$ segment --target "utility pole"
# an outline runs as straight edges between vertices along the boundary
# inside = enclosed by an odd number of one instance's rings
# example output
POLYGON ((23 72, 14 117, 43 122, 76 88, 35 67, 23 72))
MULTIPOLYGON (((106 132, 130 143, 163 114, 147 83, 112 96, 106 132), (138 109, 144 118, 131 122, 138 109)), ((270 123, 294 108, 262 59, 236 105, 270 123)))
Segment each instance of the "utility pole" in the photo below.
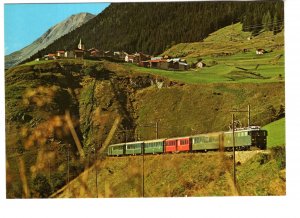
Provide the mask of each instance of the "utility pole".
POLYGON ((70 153, 70 145, 68 145, 67 148, 67 179, 68 191, 69 194, 70 190, 70 185, 69 184, 70 180, 69 169, 69 161, 70 157, 69 159, 70 153))
POLYGON ((156 127, 155 125, 156 129, 156 139, 158 139, 158 121, 156 121, 156 127))
POLYGON ((48 162, 49 176, 49 183, 52 188, 51 181, 51 164, 50 159, 49 157, 48 162))
POLYGON ((97 168, 97 159, 96 150, 93 146, 94 157, 94 161, 95 171, 96 176, 95 174, 95 180, 96 192, 96 196, 98 199, 98 188, 97 173, 98 175, 97 168))
POLYGON ((237 112, 247 112, 248 114, 248 127, 250 127, 250 105, 248 105, 248 109, 246 110, 239 110, 235 109, 230 111, 230 112, 234 112, 232 114, 232 137, 233 153, 233 176, 234 184, 235 188, 237 188, 236 171, 235 148, 235 115, 234 113, 237 112))
POLYGON ((135 140, 138 141, 139 141, 139 138, 138 131, 136 131, 136 136, 135 140))
POLYGON ((236 168, 235 153, 235 125, 234 127, 235 116, 233 112, 232 117, 232 135, 233 151, 233 175, 234 185, 236 189, 236 168))
POLYGON ((248 105, 248 109, 246 110, 240 110, 234 109, 229 112, 247 112, 248 114, 248 127, 250 127, 250 114, 251 116, 250 109, 250 105, 248 105))
POLYGON ((248 127, 250 127, 250 105, 248 105, 248 127))
POLYGON ((144 197, 144 144, 142 147, 142 163, 143 167, 142 178, 142 197, 144 197))

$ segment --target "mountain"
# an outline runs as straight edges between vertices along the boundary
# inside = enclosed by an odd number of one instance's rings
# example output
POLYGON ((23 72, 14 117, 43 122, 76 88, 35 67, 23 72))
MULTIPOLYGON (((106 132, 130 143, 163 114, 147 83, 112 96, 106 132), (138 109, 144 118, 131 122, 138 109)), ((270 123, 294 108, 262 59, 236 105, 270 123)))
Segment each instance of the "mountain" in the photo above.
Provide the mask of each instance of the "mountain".
POLYGON ((92 18, 96 16, 95 15, 88 13, 80 13, 71 16, 47 30, 45 33, 31 44, 18 51, 14 52, 13 53, 6 56, 5 57, 5 68, 8 68, 16 65, 24 60, 29 58, 40 50, 46 47, 52 43, 57 39, 77 28, 81 26, 92 18))
MULTIPOLYGON (((244 22, 248 25, 242 27, 245 30, 253 25, 257 28, 250 29, 256 32, 263 28, 263 20, 265 24, 269 24, 273 20, 283 20, 283 1, 267 1, 255 2, 233 1, 231 2, 181 2, 165 3, 161 2, 153 3, 113 3, 93 19, 70 33, 60 38, 32 58, 36 58, 40 56, 63 48, 72 49, 77 45, 80 38, 87 48, 95 47, 104 50, 123 50, 129 52, 142 52, 155 55, 160 54, 165 50, 173 45, 184 42, 195 42, 203 40, 211 33, 221 28, 236 22, 244 22), (255 19, 246 19, 252 17, 255 13, 255 19), (268 20, 262 19, 268 14, 268 20)), ((274 26, 270 25, 270 29, 274 26)))

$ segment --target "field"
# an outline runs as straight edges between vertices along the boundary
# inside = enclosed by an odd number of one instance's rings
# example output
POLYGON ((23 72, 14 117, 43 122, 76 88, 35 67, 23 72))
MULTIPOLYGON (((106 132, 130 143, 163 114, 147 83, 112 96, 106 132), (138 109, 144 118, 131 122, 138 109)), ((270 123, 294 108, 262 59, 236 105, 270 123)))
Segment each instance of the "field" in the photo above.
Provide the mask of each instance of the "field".
POLYGON ((285 118, 282 118, 282 119, 275 121, 263 127, 263 129, 267 130, 268 132, 268 142, 267 147, 270 148, 272 147, 285 145, 285 118))

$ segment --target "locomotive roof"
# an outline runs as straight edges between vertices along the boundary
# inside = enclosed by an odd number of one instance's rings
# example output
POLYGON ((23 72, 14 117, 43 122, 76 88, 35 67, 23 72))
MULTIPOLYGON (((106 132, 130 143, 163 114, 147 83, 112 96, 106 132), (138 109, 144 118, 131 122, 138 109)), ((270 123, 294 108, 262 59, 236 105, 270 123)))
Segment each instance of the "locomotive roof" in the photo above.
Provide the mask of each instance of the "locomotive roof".
MULTIPOLYGON (((259 127, 261 126, 249 126, 251 127, 239 128, 235 129, 234 133, 235 132, 246 132, 244 131, 248 132, 253 131, 259 131, 257 130, 262 131, 266 131, 264 130, 263 130, 259 127)), ((232 130, 228 131, 224 132, 226 133, 232 133, 232 130)))

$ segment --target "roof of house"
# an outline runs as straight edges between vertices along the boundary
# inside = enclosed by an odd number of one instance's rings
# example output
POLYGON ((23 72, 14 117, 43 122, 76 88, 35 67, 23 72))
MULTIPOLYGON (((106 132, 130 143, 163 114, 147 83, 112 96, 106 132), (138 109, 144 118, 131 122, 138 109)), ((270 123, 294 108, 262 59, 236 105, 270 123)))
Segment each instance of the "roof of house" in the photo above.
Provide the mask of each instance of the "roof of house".
POLYGON ((163 58, 161 57, 151 57, 151 60, 161 60, 163 58))
POLYGON ((168 62, 180 62, 180 58, 173 58, 171 59, 167 59, 168 62))
POLYGON ((188 64, 184 62, 179 62, 179 65, 183 65, 188 66, 188 64))
POLYGON ((88 50, 88 51, 97 50, 99 50, 95 48, 91 48, 89 49, 88 50))
POLYGON ((167 62, 167 60, 163 59, 158 59, 154 60, 148 60, 148 62, 155 63, 163 62, 167 62))

